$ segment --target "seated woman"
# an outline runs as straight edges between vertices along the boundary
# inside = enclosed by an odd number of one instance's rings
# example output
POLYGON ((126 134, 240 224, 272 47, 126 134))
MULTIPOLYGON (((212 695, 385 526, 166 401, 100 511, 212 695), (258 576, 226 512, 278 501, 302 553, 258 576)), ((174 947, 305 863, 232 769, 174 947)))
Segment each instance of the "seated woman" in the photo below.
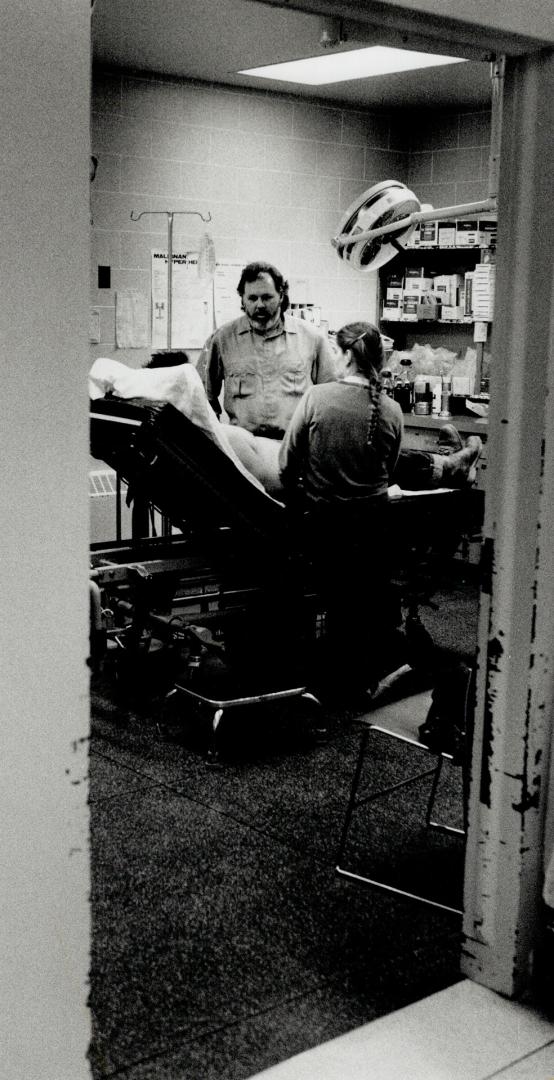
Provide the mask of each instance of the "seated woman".
POLYGON ((321 666, 320 693, 332 693, 338 682, 355 694, 376 683, 384 665, 387 639, 399 620, 390 594, 387 561, 386 520, 387 492, 399 457, 404 420, 399 405, 381 390, 380 372, 384 358, 380 333, 372 324, 359 322, 344 326, 337 334, 343 372, 341 380, 311 387, 299 402, 279 451, 280 478, 287 498, 297 502, 300 491, 310 514, 309 540, 326 608, 325 648, 321 666))
POLYGON ((308 505, 335 505, 386 495, 399 457, 403 428, 403 416, 399 404, 382 392, 380 378, 384 357, 380 332, 372 324, 359 322, 345 326, 337 333, 337 344, 340 350, 338 381, 311 387, 299 402, 279 450, 280 478, 286 493, 302 484, 308 505))

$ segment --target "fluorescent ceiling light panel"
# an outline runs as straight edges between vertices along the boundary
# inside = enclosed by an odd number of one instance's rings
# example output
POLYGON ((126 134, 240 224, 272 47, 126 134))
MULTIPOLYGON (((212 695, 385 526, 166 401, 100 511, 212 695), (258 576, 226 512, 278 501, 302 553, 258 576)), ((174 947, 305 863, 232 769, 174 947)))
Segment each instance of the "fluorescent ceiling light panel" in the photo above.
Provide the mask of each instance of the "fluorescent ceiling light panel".
POLYGON ((451 57, 380 46, 375 46, 355 50, 318 56, 240 71, 240 74, 281 81, 315 85, 321 85, 435 66, 464 62, 463 58, 451 57))

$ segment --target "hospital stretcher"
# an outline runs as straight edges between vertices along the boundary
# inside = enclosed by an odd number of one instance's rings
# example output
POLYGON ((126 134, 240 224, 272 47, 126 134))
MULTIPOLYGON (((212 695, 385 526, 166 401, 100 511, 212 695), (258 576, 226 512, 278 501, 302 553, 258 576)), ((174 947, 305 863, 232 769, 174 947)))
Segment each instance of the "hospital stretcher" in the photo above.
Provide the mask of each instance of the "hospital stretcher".
MULTIPOLYGON (((298 642, 316 638, 324 618, 298 518, 247 478, 209 435, 171 405, 107 397, 91 403, 91 454, 115 469, 138 505, 151 504, 172 527, 169 535, 160 537, 135 535, 131 540, 93 546, 91 553, 91 587, 99 639, 118 638, 127 654, 142 664, 144 651, 151 638, 185 643, 189 659, 207 651, 216 657, 223 641, 234 672, 232 690, 227 689, 227 701, 292 691, 308 693, 300 668, 298 642), (113 625, 105 627, 100 613, 109 610, 113 625), (127 613, 123 629, 114 610, 127 613)), ((424 571, 430 557, 452 552, 463 533, 478 531, 482 513, 482 493, 471 490, 409 495, 390 501, 386 509, 393 562, 405 605, 417 606, 429 590, 424 571)), ((215 688, 206 698, 216 703, 222 700, 215 688)))

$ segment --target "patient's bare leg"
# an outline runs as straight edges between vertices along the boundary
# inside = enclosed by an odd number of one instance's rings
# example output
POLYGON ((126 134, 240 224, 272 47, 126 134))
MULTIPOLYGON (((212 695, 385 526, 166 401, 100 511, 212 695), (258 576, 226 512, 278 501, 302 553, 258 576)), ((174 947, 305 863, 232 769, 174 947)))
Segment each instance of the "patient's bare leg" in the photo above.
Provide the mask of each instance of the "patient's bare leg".
POLYGON ((242 463, 263 485, 270 494, 278 494, 282 492, 282 487, 280 482, 278 465, 279 441, 255 435, 243 428, 235 425, 223 425, 232 448, 242 463))

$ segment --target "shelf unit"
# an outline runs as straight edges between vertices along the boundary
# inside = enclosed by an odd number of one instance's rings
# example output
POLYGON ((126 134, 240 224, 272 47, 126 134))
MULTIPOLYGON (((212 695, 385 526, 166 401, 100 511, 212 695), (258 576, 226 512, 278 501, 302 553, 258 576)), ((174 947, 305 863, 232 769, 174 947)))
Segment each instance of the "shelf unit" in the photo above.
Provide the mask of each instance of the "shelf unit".
MULTIPOLYGON (((495 247, 475 244, 466 246, 443 245, 406 248, 379 271, 379 308, 381 325, 384 333, 393 338, 397 349, 408 349, 417 343, 423 344, 429 342, 435 347, 443 346, 457 353, 463 353, 470 344, 476 350, 476 390, 486 388, 483 384, 483 362, 485 342, 473 340, 476 321, 472 316, 455 319, 419 319, 399 318, 388 319, 383 311, 383 303, 386 297, 387 284, 391 278, 404 278, 406 269, 418 267, 425 268, 426 276, 459 274, 463 277, 480 263, 495 263, 495 247)), ((487 343, 490 347, 491 322, 487 320, 487 343)))

